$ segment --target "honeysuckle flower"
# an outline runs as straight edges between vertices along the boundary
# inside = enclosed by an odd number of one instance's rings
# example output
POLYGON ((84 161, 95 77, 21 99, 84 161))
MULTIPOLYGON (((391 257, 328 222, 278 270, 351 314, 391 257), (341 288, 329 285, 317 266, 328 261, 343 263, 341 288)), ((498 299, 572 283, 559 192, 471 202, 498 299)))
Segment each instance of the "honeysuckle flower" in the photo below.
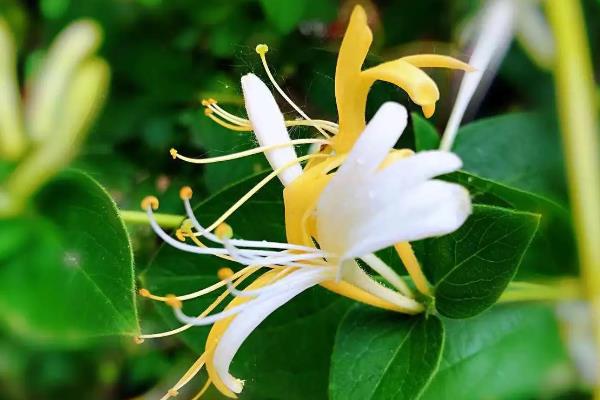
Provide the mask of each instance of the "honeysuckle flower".
POLYGON ((225 395, 233 397, 243 389, 243 382, 229 374, 230 363, 243 342, 264 319, 282 305, 312 286, 319 285, 360 302, 393 311, 414 314, 424 311, 424 306, 416 300, 413 292, 394 270, 374 255, 376 251, 394 245, 418 290, 429 296, 429 285, 408 242, 449 233, 460 227, 471 212, 469 193, 459 185, 443 182, 432 178, 458 170, 462 163, 456 155, 445 152, 428 152, 416 154, 407 149, 392 149, 407 124, 407 109, 395 103, 385 103, 366 126, 364 118, 366 99, 370 86, 378 79, 390 81, 405 89, 429 117, 433 112, 439 93, 435 84, 419 67, 439 66, 469 70, 470 66, 448 57, 433 55, 410 56, 362 71, 361 67, 372 39, 363 8, 355 7, 340 52, 336 73, 336 95, 340 124, 308 117, 285 93, 276 82, 266 62, 267 46, 259 45, 257 49, 270 80, 277 91, 303 118, 296 120, 285 120, 268 87, 254 74, 245 75, 241 81, 248 119, 236 116, 221 108, 213 98, 203 101, 207 117, 234 131, 254 131, 260 147, 238 153, 205 159, 192 159, 171 150, 173 158, 195 163, 219 162, 263 152, 274 170, 209 226, 202 226, 194 214, 191 204, 192 190, 186 187, 179 192, 188 217, 173 238, 161 229, 153 214, 159 200, 149 196, 142 203, 154 230, 167 243, 183 251, 226 258, 243 266, 240 271, 219 270, 219 282, 191 294, 159 296, 141 288, 140 295, 172 305, 176 317, 185 325, 171 331, 139 336, 140 340, 176 334, 193 326, 213 324, 203 353, 198 360, 163 398, 173 397, 205 366, 210 378, 201 393, 212 383, 225 395), (285 219, 287 242, 283 243, 234 238, 232 229, 225 222, 243 203, 276 176, 284 186, 285 219), (183 312, 182 303, 219 289, 225 290, 200 316, 188 316, 183 312), (299 125, 314 127, 324 138, 291 140, 287 128, 299 125), (294 148, 296 144, 319 145, 317 151, 298 157, 294 148), (358 259, 384 279, 384 284, 374 279, 358 265, 358 259), (210 314, 229 294, 235 297, 221 312, 210 314), (242 282, 261 270, 267 270, 243 289, 238 289, 242 282), (209 246, 203 238, 215 243, 209 246), (359 51, 352 47, 356 41, 359 51))
POLYGON ((552 33, 538 4, 541 0, 488 0, 465 30, 464 41, 469 42, 472 47, 472 54, 469 60, 469 64, 476 69, 473 73, 468 74, 463 77, 451 114, 442 138, 441 150, 450 150, 462 119, 473 98, 478 90, 482 96, 484 90, 492 80, 515 36, 535 61, 543 67, 548 68, 551 64, 554 57, 554 41, 552 33))
MULTIPOLYGON (((407 112, 403 106, 391 102, 383 105, 359 137, 351 152, 334 163, 329 163, 329 168, 338 168, 323 189, 314 208, 316 227, 313 238, 319 246, 234 239, 232 228, 220 222, 214 233, 200 225, 190 205, 191 189, 185 188, 180 192, 188 219, 176 235, 181 239, 190 238, 195 244, 189 244, 173 238, 163 231, 154 219, 153 212, 158 206, 158 199, 147 197, 142 204, 156 233, 169 244, 184 251, 220 256, 244 265, 243 269, 234 274, 231 270, 220 271, 221 282, 189 295, 160 297, 143 290, 142 295, 169 303, 174 309, 176 317, 184 324, 181 328, 161 334, 143 335, 141 339, 170 335, 193 326, 214 324, 206 342, 205 351, 200 360, 164 397, 172 396, 205 365, 211 381, 224 395, 233 397, 243 389, 243 382, 230 374, 229 367, 235 354, 245 340, 264 319, 282 305, 309 288, 319 284, 368 304, 410 314, 422 312, 425 308, 415 300, 411 291, 397 274, 373 253, 394 244, 447 234, 461 226, 471 212, 469 193, 462 186, 432 179, 436 176, 458 170, 461 165, 460 159, 453 153, 434 151, 411 155, 410 151, 399 154, 393 147, 407 124, 407 112), (235 297, 221 312, 209 315, 216 303, 196 318, 184 314, 181 302, 209 293, 220 288, 225 288, 225 293, 235 297), (377 282, 357 265, 358 258, 384 278, 391 289, 377 282), (243 290, 236 289, 239 283, 260 269, 268 269, 243 290), (215 243, 214 247, 206 245, 198 240, 202 236, 215 243)), ((327 174, 332 170, 321 170, 327 174)))
POLYGON ((71 160, 105 100, 110 73, 108 64, 94 54, 102 39, 101 29, 94 21, 84 20, 73 23, 58 35, 51 46, 37 71, 27 83, 27 96, 22 102, 15 71, 16 61, 14 43, 5 23, 0 20, 0 142, 1 146, 0 157, 5 156, 19 163, 4 182, 0 183, 0 216, 18 213, 30 196, 71 160))

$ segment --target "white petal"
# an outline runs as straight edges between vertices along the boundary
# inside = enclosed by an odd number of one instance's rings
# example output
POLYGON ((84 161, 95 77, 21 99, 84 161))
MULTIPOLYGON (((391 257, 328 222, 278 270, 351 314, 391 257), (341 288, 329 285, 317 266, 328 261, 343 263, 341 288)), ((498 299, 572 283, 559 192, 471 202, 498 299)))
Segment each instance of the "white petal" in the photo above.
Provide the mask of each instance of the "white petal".
POLYGON ((395 102, 386 102, 379 109, 370 121, 355 143, 348 157, 336 174, 341 180, 345 175, 359 172, 362 174, 370 174, 378 168, 400 137, 407 125, 407 112, 405 107, 395 102))
MULTIPOLYGON (((258 142, 262 146, 270 146, 290 142, 290 138, 285 124, 283 116, 275 100, 267 86, 254 74, 247 74, 241 78, 241 82, 247 113, 258 142)), ((271 166, 274 170, 282 167, 286 165, 291 165, 279 174, 279 178, 284 186, 289 184, 302 173, 301 166, 297 163, 293 163, 297 156, 292 146, 267 151, 265 154, 271 166)))
POLYGON ((362 223, 349 232, 348 242, 352 244, 345 251, 344 258, 353 258, 379 250, 400 242, 420 240, 425 238, 439 236, 453 232, 463 224, 471 212, 471 203, 468 191, 460 185, 436 180, 432 180, 421 184, 400 195, 394 200, 390 199, 388 206, 380 210, 369 218, 365 218, 362 223))
POLYGON ((449 151, 452 147, 458 129, 466 110, 485 75, 485 82, 490 82, 510 45, 514 34, 514 28, 516 13, 516 2, 512 0, 489 0, 480 17, 479 26, 475 31, 477 36, 469 63, 476 71, 464 74, 455 103, 443 136, 440 149, 449 151))
POLYGON ((259 324, 273 312, 297 295, 317 284, 333 277, 333 268, 314 268, 297 271, 287 276, 271 286, 276 286, 272 295, 260 295, 258 299, 265 299, 261 301, 255 300, 258 304, 236 316, 224 333, 215 349, 213 361, 215 368, 221 379, 230 390, 235 393, 240 393, 243 387, 243 382, 229 374, 229 367, 233 358, 243 343, 259 324), (287 290, 278 290, 283 287, 287 290))

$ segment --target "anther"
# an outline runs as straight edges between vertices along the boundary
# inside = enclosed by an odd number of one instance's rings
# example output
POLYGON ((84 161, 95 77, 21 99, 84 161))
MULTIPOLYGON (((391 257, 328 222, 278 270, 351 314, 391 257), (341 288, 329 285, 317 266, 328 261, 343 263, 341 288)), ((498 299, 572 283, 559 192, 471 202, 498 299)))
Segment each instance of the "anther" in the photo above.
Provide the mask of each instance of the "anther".
POLYGON ((175 235, 178 240, 182 242, 185 242, 185 236, 181 228, 176 230, 175 235))
POLYGON ((182 307, 182 303, 181 302, 175 295, 170 294, 164 297, 166 298, 165 303, 167 304, 173 308, 179 309, 182 307))
POLYGON ((159 200, 154 196, 147 196, 142 200, 141 204, 141 208, 145 210, 147 210, 149 206, 150 207, 154 210, 158 209, 159 205, 159 200))
POLYGON ((174 397, 178 396, 179 392, 177 390, 173 389, 169 389, 167 393, 169 397, 174 397))
POLYGON ((231 226, 226 223, 221 223, 221 224, 217 226, 215 230, 215 234, 218 238, 222 240, 227 238, 228 239, 232 238, 233 236, 233 231, 231 227, 231 226))
POLYGON ((269 49, 267 45, 265 44, 260 44, 256 46, 255 50, 258 54, 263 55, 268 52, 269 49))
POLYGON ((217 273, 219 280, 226 280, 231 278, 234 274, 233 270, 231 268, 225 267, 224 268, 220 268, 217 273))
POLYGON ((189 219, 185 219, 181 224, 180 229, 184 234, 191 235, 193 234, 192 227, 193 229, 193 224, 191 220, 189 219))
POLYGON ((177 150, 173 148, 172 147, 169 151, 171 156, 172 156, 173 159, 176 159, 178 154, 177 150))
POLYGON ((144 339, 138 336, 136 336, 134 337, 134 341, 136 344, 140 344, 144 343, 144 339))
POLYGON ((183 186, 180 190, 179 195, 182 201, 183 200, 188 200, 192 198, 193 193, 192 189, 188 186, 183 186))
POLYGON ((140 288, 142 289, 139 289, 138 294, 143 297, 150 297, 151 295, 148 289, 144 288, 140 288))
POLYGON ((204 114, 207 115, 205 116, 212 115, 213 111, 213 110, 209 108, 205 108, 204 110, 204 114))

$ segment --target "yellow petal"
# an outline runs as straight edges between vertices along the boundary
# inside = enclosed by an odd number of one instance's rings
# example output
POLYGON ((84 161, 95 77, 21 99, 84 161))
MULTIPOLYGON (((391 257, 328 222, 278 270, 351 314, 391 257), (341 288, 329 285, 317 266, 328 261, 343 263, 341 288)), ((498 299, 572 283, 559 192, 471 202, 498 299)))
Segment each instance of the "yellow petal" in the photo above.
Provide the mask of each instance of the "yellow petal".
POLYGON ((372 33, 368 26, 366 12, 362 7, 357 5, 352 12, 348 26, 341 44, 336 67, 335 82, 335 92, 339 122, 339 133, 336 138, 336 149, 345 151, 349 150, 355 139, 365 127, 365 117, 366 97, 370 87, 360 80, 361 69, 373 39, 372 33))
POLYGON ((420 68, 445 68, 461 70, 472 72, 476 70, 472 66, 453 57, 435 54, 421 54, 417 55, 413 55, 400 58, 402 60, 420 68))
POLYGON ((434 81, 423 71, 419 68, 401 59, 386 62, 374 67, 368 69, 362 72, 362 76, 372 82, 379 80, 386 81, 394 84, 406 91, 414 102, 419 105, 434 104, 439 98, 439 91, 434 81))

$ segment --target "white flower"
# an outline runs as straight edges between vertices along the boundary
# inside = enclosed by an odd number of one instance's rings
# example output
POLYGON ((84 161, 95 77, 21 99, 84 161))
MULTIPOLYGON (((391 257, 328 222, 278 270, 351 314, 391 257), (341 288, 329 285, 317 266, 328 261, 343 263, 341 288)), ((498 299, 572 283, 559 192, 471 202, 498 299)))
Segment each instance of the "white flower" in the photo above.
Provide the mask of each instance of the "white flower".
MULTIPOLYGON (((184 251, 222 256, 247 266, 236 274, 229 270, 221 282, 193 294, 170 299, 179 320, 188 326, 215 324, 216 340, 208 340, 205 356, 211 381, 224 393, 231 396, 242 391, 243 382, 229 374, 230 364, 241 345, 252 332, 267 316, 297 295, 316 284, 333 285, 339 280, 343 285, 336 286, 358 291, 373 304, 381 303, 384 307, 407 313, 423 312, 423 306, 414 300, 411 292, 392 269, 375 256, 374 252, 399 242, 416 240, 449 233, 461 226, 471 212, 469 193, 459 185, 431 179, 436 176, 457 170, 461 165, 460 159, 451 153, 435 151, 422 153, 402 159, 389 161, 387 157, 406 126, 407 114, 404 107, 395 103, 386 103, 377 112, 323 192, 316 207, 319 249, 295 244, 233 239, 231 228, 223 224, 213 233, 201 226, 193 213, 190 203, 191 189, 182 190, 182 197, 190 221, 183 235, 197 242, 195 246, 177 241, 160 229, 153 216, 153 209, 159 206, 155 198, 147 198, 143 204, 157 234, 170 244, 184 251), (223 286, 236 297, 225 310, 209 316, 191 317, 184 314, 178 302, 199 296, 223 286), (244 290, 236 289, 237 279, 252 273, 262 267, 270 268, 244 290), (379 284, 356 264, 358 257, 384 278, 396 291, 379 284), (198 236, 204 236, 220 246, 208 247, 198 245, 198 236)), ((264 145, 285 141, 279 110, 266 96, 260 81, 250 78, 245 81, 246 104, 251 109, 250 118, 264 145), (268 107, 258 108, 254 101, 262 102, 268 107)), ((296 159, 293 150, 269 156, 274 169, 279 171, 282 165, 292 165, 296 159)), ((282 175, 282 183, 295 177, 282 175)))

